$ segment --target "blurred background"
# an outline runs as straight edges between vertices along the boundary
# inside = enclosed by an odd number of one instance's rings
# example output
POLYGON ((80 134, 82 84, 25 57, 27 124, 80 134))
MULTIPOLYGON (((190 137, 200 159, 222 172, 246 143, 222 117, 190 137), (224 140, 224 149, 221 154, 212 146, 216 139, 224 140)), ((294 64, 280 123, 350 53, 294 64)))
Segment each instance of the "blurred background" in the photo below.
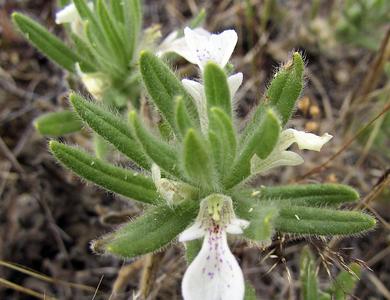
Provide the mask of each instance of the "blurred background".
MULTIPOLYGON (((369 0, 347 1, 290 1, 276 0, 214 1, 178 0, 154 1, 148 0, 144 2, 145 27, 160 24, 163 36, 177 28, 181 28, 204 7, 208 16, 203 27, 215 33, 231 27, 237 31, 239 38, 232 60, 236 70, 244 73, 244 83, 238 92, 239 104, 236 110, 242 120, 261 98, 280 62, 286 61, 293 50, 303 52, 306 62, 306 84, 290 126, 318 134, 328 132, 335 137, 320 153, 304 152, 305 164, 297 168, 285 168, 257 180, 259 184, 275 185, 295 182, 342 183, 350 185, 359 191, 362 200, 357 204, 349 205, 347 209, 362 208, 378 218, 378 227, 365 235, 339 239, 308 239, 298 236, 278 236, 269 248, 252 248, 243 242, 235 242, 234 252, 244 270, 244 275, 255 287, 259 299, 299 299, 299 259, 302 246, 309 244, 316 258, 321 285, 328 285, 337 273, 353 261, 363 266, 363 273, 355 291, 347 299, 390 299, 390 100, 390 1, 369 0)), ((94 255, 89 248, 89 242, 139 213, 141 208, 129 202, 83 182, 59 165, 47 150, 47 139, 36 133, 32 121, 43 113, 68 107, 69 76, 28 44, 14 28, 9 15, 14 11, 20 11, 32 17, 64 39, 64 32, 53 22, 58 3, 53 0, 0 0, 0 299, 131 299, 136 292, 144 263, 143 257, 132 261, 94 255)), ((162 251, 150 299, 180 299, 180 281, 186 265, 180 244, 162 251)), ((66 142, 90 146, 89 132, 85 130, 79 134, 64 138, 66 142)), ((181 77, 191 75, 191 70, 184 61, 178 61, 176 68, 181 77)), ((83 87, 76 84, 77 91, 85 93, 83 87)))

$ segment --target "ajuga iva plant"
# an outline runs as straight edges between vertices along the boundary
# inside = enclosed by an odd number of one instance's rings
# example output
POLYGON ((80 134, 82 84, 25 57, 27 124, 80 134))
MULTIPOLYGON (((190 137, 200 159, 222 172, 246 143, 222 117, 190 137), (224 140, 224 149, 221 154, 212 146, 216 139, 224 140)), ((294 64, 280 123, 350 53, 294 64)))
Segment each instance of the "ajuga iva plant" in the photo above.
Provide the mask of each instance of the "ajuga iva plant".
POLYGON ((310 184, 252 188, 248 184, 253 176, 266 174, 278 166, 293 166, 303 163, 302 157, 288 148, 295 142, 300 149, 319 151, 332 137, 328 134, 320 136, 285 127, 293 112, 295 103, 301 92, 303 84, 304 63, 300 54, 295 52, 287 63, 283 64, 270 83, 263 101, 255 110, 244 130, 238 131, 237 118, 232 107, 235 94, 243 79, 242 73, 227 74, 227 66, 237 41, 237 35, 233 29, 217 34, 185 28, 183 39, 172 43, 168 49, 198 65, 200 77, 194 80, 178 78, 166 63, 150 51, 143 51, 140 56, 140 72, 151 103, 159 112, 166 125, 164 137, 158 129, 147 126, 139 112, 131 111, 127 121, 74 93, 70 93, 70 101, 75 112, 85 124, 132 161, 133 169, 114 166, 78 148, 54 141, 50 141, 50 150, 61 163, 81 177, 106 189, 144 204, 146 209, 142 215, 92 243, 92 249, 99 253, 110 254, 125 258, 131 258, 161 249, 176 239, 184 244, 189 265, 182 280, 182 292, 184 299, 225 299, 234 300, 244 299, 244 294, 253 295, 253 289, 245 283, 243 273, 228 244, 228 237, 239 237, 255 245, 268 245, 276 232, 291 234, 323 236, 346 236, 366 231, 375 227, 375 219, 362 212, 337 209, 340 204, 358 199, 358 193, 348 186, 336 184, 310 184))
MULTIPOLYGON (((82 82, 94 99, 105 104, 110 110, 120 112, 125 116, 129 104, 136 109, 140 106, 140 94, 142 88, 138 63, 139 54, 142 49, 147 49, 161 56, 167 53, 167 44, 179 43, 183 38, 182 30, 176 30, 169 34, 166 39, 158 43, 161 34, 158 26, 142 29, 142 5, 141 0, 99 0, 93 1, 79 0, 61 1, 64 6, 56 13, 55 22, 65 27, 68 40, 68 44, 62 41, 34 20, 27 16, 16 12, 13 16, 13 22, 27 40, 51 60, 82 82)), ((50 112, 34 121, 35 126, 41 134, 49 136, 59 136, 78 131, 82 128, 80 121, 71 111, 50 112)), ((206 14, 202 11, 193 20, 190 25, 196 28, 203 20, 206 14)), ((105 145, 96 135, 96 153, 100 155, 99 145, 105 145)))

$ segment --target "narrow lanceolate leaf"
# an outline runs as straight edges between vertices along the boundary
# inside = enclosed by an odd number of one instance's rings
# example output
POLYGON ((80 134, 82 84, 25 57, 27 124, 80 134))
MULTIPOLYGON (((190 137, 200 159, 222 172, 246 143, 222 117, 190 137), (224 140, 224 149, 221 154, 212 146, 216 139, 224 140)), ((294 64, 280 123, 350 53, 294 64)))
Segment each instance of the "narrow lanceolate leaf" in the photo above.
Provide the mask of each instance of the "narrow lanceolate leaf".
POLYGON ((119 27, 119 23, 114 20, 112 16, 109 12, 104 0, 97 0, 96 4, 97 8, 96 10, 98 15, 99 19, 98 19, 101 25, 103 33, 107 42, 107 43, 111 45, 113 51, 112 55, 112 59, 117 60, 121 65, 126 66, 129 62, 125 49, 126 49, 125 41, 123 41, 119 27))
POLYGON ((281 128, 279 119, 275 113, 271 108, 263 108, 263 112, 259 115, 257 124, 253 127, 253 131, 248 133, 245 139, 242 143, 240 152, 234 165, 232 174, 225 182, 225 187, 230 188, 250 175, 250 161, 254 154, 258 155, 261 159, 265 159, 273 150, 277 142, 281 128))
POLYGON ((302 251, 300 259, 300 274, 301 292, 301 296, 302 300, 309 300, 318 299, 319 293, 317 278, 315 261, 311 252, 309 248, 305 247, 302 251))
POLYGON ((76 112, 81 118, 84 121, 97 133, 128 157, 140 166, 146 169, 150 169, 150 162, 146 157, 142 150, 142 147, 133 135, 129 126, 119 117, 105 110, 94 103, 86 100, 76 94, 70 94, 70 101, 76 112))
POLYGON ((175 107, 175 117, 176 125, 182 136, 184 136, 188 129, 192 127, 194 127, 194 125, 191 119, 185 106, 185 104, 182 96, 177 96, 175 99, 176 102, 175 107))
POLYGON ((207 105, 208 109, 215 107, 221 108, 230 118, 232 113, 231 102, 231 97, 226 74, 217 64, 211 62, 206 64, 204 71, 204 78, 205 92, 207 101, 207 105))
POLYGON ((213 151, 213 157, 216 164, 221 178, 225 177, 230 171, 231 162, 235 160, 236 154, 236 136, 232 121, 229 117, 221 108, 214 107, 209 110, 209 138, 211 147, 213 151))
POLYGON ((206 12, 204 8, 202 8, 196 16, 190 20, 190 23, 188 24, 191 29, 193 29, 197 27, 200 27, 203 23, 206 18, 206 12))
POLYGON ((188 112, 191 117, 195 122, 195 125, 199 123, 197 115, 197 111, 192 99, 185 90, 182 84, 179 80, 166 64, 150 52, 142 52, 140 59, 140 68, 144 83, 154 103, 177 136, 180 137, 180 133, 176 126, 175 117, 175 103, 174 98, 178 95, 182 95, 188 112))
POLYGON ((122 1, 110 1, 110 10, 113 15, 118 22, 124 23, 124 6, 122 1))
POLYGON ((183 166, 184 170, 189 179, 194 183, 207 190, 212 188, 215 184, 215 180, 213 164, 212 160, 210 158, 210 154, 206 146, 206 142, 202 138, 200 134, 194 129, 190 129, 187 133, 184 140, 183 157, 182 156, 183 166))
POLYGON ((279 215, 275 220, 274 224, 276 230, 285 233, 301 234, 328 235, 348 235, 363 232, 374 228, 376 223, 374 218, 364 213, 351 211, 344 211, 329 209, 300 206, 293 206, 286 208, 280 208, 279 215))
POLYGON ((133 111, 129 115, 131 122, 138 139, 142 145, 145 152, 157 165, 170 174, 178 178, 180 178, 179 164, 178 159, 178 151, 172 146, 155 136, 146 129, 138 118, 137 113, 133 111))
POLYGON ((95 68, 86 62, 54 35, 49 32, 41 25, 25 15, 18 13, 13 13, 12 18, 14 23, 29 42, 30 42, 47 57, 60 66, 71 72, 75 72, 75 64, 78 62, 87 66, 91 69, 95 68))
POLYGON ((151 252, 156 251, 170 243, 180 233, 187 227, 196 216, 197 212, 198 202, 189 200, 181 203, 172 208, 167 205, 163 205, 150 209, 143 215, 131 222, 125 225, 117 231, 102 238, 93 243, 92 249, 100 253, 105 253, 117 255, 123 257, 130 258, 151 252))
POLYGON ((63 111, 57 112, 47 113, 41 116, 34 120, 34 125, 40 134, 50 136, 60 136, 79 131, 83 126, 82 122, 78 116, 72 111, 63 111))
POLYGON ((359 280, 361 273, 361 266, 355 263, 354 263, 349 266, 350 270, 343 270, 336 278, 327 292, 333 296, 331 299, 338 300, 342 300, 346 299, 346 296, 351 294, 355 288, 359 280))
POLYGON ((276 109, 281 116, 283 125, 287 123, 292 114, 296 102, 302 90, 303 86, 304 63, 301 56, 297 51, 293 55, 291 60, 281 67, 281 69, 277 72, 268 89, 266 95, 268 100, 276 109))
POLYGON ((352 188, 348 186, 339 184, 305 184, 301 185, 292 185, 272 187, 263 187, 249 191, 249 193, 259 200, 272 201, 276 204, 281 206, 286 205, 294 205, 317 206, 321 207, 326 206, 336 206, 346 202, 351 202, 359 199, 359 194, 352 188))
POLYGON ((141 202, 151 204, 156 204, 159 198, 153 182, 150 178, 126 169, 114 166, 79 149, 62 144, 55 141, 50 141, 50 149, 54 156, 66 167, 71 170, 82 178, 94 183, 108 190, 141 202))

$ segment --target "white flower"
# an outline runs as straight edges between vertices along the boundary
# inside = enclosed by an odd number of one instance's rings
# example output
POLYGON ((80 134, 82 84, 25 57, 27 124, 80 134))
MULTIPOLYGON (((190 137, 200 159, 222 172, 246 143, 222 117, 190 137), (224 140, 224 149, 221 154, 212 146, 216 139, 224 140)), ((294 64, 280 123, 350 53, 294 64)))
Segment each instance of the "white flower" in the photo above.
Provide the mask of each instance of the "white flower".
MULTIPOLYGON (((206 98, 204 88, 204 86, 199 82, 187 79, 183 79, 182 82, 186 90, 193 98, 198 111, 200 117, 200 121, 202 132, 207 132, 208 125, 207 106, 206 98)), ((243 78, 243 74, 240 72, 235 74, 228 77, 228 84, 230 91, 231 98, 233 99, 238 89, 242 82, 243 78)), ((234 99, 233 101, 233 107, 234 105, 234 99)))
POLYGON ((98 72, 94 73, 83 73, 78 63, 76 65, 76 71, 78 75, 88 91, 95 99, 100 100, 108 86, 109 86, 109 82, 103 74, 98 72))
POLYGON ((248 221, 236 218, 234 214, 231 198, 220 194, 213 194, 202 200, 198 217, 195 223, 180 235, 179 241, 183 242, 204 237, 202 248, 185 272, 182 283, 182 293, 184 300, 223 300, 227 299, 232 300, 240 300, 244 299, 245 287, 243 273, 237 261, 230 250, 227 241, 227 233, 234 234, 241 234, 245 228, 249 225, 248 221))
POLYGON ((320 151, 323 145, 329 141, 333 137, 327 133, 321 136, 292 129, 287 129, 282 132, 276 146, 269 156, 265 159, 260 159, 256 154, 251 161, 251 174, 262 174, 273 168, 281 166, 293 166, 301 164, 304 162, 303 158, 295 152, 285 150, 294 143, 297 143, 299 149, 304 149, 309 150, 320 151))
MULTIPOLYGON (((76 7, 73 3, 66 6, 62 9, 56 13, 56 18, 55 20, 56 24, 61 24, 70 23, 72 31, 76 34, 80 36, 83 35, 83 23, 81 18, 76 7)), ((93 3, 89 1, 88 5, 90 9, 93 9, 93 3)))
POLYGON ((176 30, 172 32, 158 45, 156 54, 157 56, 161 56, 166 53, 171 52, 173 52, 172 49, 176 43, 180 43, 184 42, 184 37, 179 37, 179 32, 180 31, 176 30))
POLYGON ((151 171, 152 175, 152 179, 155 185, 158 192, 161 196, 167 203, 167 204, 171 206, 176 203, 183 200, 191 199, 194 194, 194 190, 191 186, 184 183, 164 178, 161 177, 161 172, 159 166, 156 164, 152 164, 151 171))
POLYGON ((184 37, 180 38, 177 38, 177 32, 172 33, 165 39, 160 47, 160 54, 164 52, 174 52, 183 57, 190 62, 198 65, 202 70, 206 63, 211 61, 217 63, 222 69, 227 64, 231 56, 237 42, 238 37, 234 30, 226 30, 219 34, 213 34, 201 28, 198 28, 193 30, 188 27, 184 28, 184 37))

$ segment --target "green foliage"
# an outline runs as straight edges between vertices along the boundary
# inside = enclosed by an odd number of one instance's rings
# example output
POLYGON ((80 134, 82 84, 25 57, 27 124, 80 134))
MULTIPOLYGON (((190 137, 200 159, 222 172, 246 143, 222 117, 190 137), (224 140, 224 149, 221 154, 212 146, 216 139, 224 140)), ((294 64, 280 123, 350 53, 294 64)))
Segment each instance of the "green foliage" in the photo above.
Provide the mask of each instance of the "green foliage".
POLYGON ((14 23, 27 40, 31 42, 41 52, 60 66, 71 72, 75 72, 75 65, 77 62, 83 65, 88 69, 93 71, 94 67, 89 63, 84 61, 82 57, 68 47, 63 42, 34 20, 20 13, 13 13, 12 18, 14 23))
POLYGON ((207 145, 201 135, 197 131, 193 129, 189 129, 186 135, 183 143, 184 147, 183 148, 182 158, 183 162, 183 168, 186 174, 191 180, 195 184, 201 187, 202 189, 212 191, 214 186, 216 183, 215 173, 214 171, 213 164, 207 145))
POLYGON ((256 297, 256 293, 255 289, 252 284, 247 281, 246 283, 245 281, 245 291, 244 300, 254 300, 259 299, 256 297))
POLYGON ((140 68, 143 80, 153 103, 154 103, 164 118, 169 124, 173 132, 179 137, 181 136, 180 132, 176 125, 175 116, 175 96, 182 96, 187 110, 190 116, 198 123, 197 111, 192 99, 188 94, 179 80, 166 64, 150 52, 142 52, 140 59, 140 68))
POLYGON ((82 123, 75 113, 71 111, 63 111, 57 112, 47 113, 41 116, 34 120, 34 125, 41 135, 52 136, 56 137, 79 131, 82 127, 82 123))
POLYGON ((370 216, 360 212, 310 207, 300 206, 291 206, 291 207, 280 208, 279 215, 275 220, 275 229, 281 232, 295 234, 328 235, 350 235, 365 231, 375 227, 376 223, 374 219, 370 216))
POLYGON ((380 47, 380 42, 384 35, 386 30, 386 26, 390 21, 390 2, 386 0, 361 0, 357 1, 349 0, 344 2, 345 3, 336 27, 336 36, 340 41, 349 43, 358 46, 367 48, 371 50, 376 50, 380 47))
POLYGON ((351 294, 357 283, 361 274, 361 268, 357 263, 353 263, 348 266, 348 270, 341 271, 325 291, 321 290, 319 287, 316 270, 316 263, 313 255, 308 246, 303 248, 301 253, 300 270, 301 298, 303 300, 310 300, 314 299, 327 300, 345 300, 347 295, 351 294))
POLYGON ((225 73, 219 66, 214 63, 209 62, 205 67, 204 74, 205 92, 207 101, 207 105, 208 109, 215 107, 221 108, 230 118, 232 113, 231 102, 231 97, 227 81, 227 77, 225 73))
POLYGON ((304 300, 318 299, 319 294, 316 270, 316 265, 313 256, 308 247, 305 247, 302 251, 301 255, 300 264, 300 271, 301 293, 301 298, 304 300))
POLYGON ((170 174, 176 177, 180 178, 179 164, 178 157, 179 153, 174 147, 168 144, 162 140, 156 137, 145 128, 139 119, 136 112, 130 112, 130 119, 137 137, 145 152, 152 160, 164 170, 170 174))
POLYGON ((304 63, 301 56, 298 52, 294 52, 292 58, 292 59, 282 66, 276 74, 269 87, 266 95, 267 99, 276 109, 280 115, 284 126, 291 116, 294 109, 295 103, 298 99, 303 87, 304 63))
POLYGON ((83 121, 87 124, 97 133, 128 157, 139 165, 145 168, 149 168, 150 164, 146 156, 143 152, 138 141, 135 138, 129 126, 119 117, 109 112, 105 109, 94 103, 86 100, 76 94, 72 93, 70 96, 70 101, 75 111, 83 121))
POLYGON ((300 185, 292 185, 272 187, 264 187, 249 193, 256 193, 256 198, 263 199, 271 199, 280 206, 287 205, 299 205, 320 207, 329 206, 337 206, 343 203, 355 201, 359 199, 359 195, 355 190, 348 186, 339 184, 304 184, 300 185))
POLYGON ((246 206, 242 205, 240 210, 238 210, 239 215, 243 209, 248 208, 245 214, 246 218, 250 223, 248 227, 244 231, 244 237, 256 243, 267 245, 271 240, 272 236, 274 233, 274 220, 278 217, 279 211, 277 206, 271 203, 259 203, 258 205, 245 207, 246 206))
POLYGON ((229 173, 230 169, 230 162, 234 161, 236 156, 237 141, 236 140, 236 133, 232 123, 229 117, 222 109, 216 107, 212 107, 209 112, 209 139, 212 152, 212 155, 218 171, 219 171, 219 176, 222 180, 229 173))
MULTIPOLYGON (((153 161, 162 171, 162 175, 153 173, 153 181, 147 174, 134 176, 133 171, 113 166, 102 160, 75 148, 52 141, 50 148, 59 161, 80 176, 109 190, 141 202, 157 206, 127 225, 95 242, 95 248, 101 251, 127 257, 131 257, 159 249, 176 237, 188 224, 192 223, 199 210, 199 201, 191 198, 202 199, 214 193, 221 194, 232 198, 237 216, 250 222, 243 233, 243 237, 262 246, 270 242, 275 232, 305 235, 349 235, 369 230, 375 226, 375 219, 363 213, 336 209, 338 205, 359 199, 356 191, 344 185, 330 184, 293 185, 252 189, 240 183, 251 175, 250 164, 254 156, 265 159, 274 154, 279 143, 287 143, 280 140, 282 127, 290 116, 302 85, 303 63, 299 54, 294 54, 293 61, 281 68, 272 82, 267 92, 267 103, 260 104, 245 129, 240 134, 235 125, 235 117, 231 110, 231 97, 226 75, 217 65, 210 63, 205 66, 205 97, 208 105, 207 126, 200 131, 198 127, 199 120, 193 100, 186 92, 181 82, 163 61, 149 52, 143 52, 140 59, 141 74, 152 101, 163 117, 162 128, 147 128, 137 112, 131 112, 129 125, 119 115, 110 112, 102 105, 91 102, 74 93, 70 95, 70 101, 79 118, 89 126, 94 132, 148 172, 153 161)), ((186 246, 188 262, 193 260, 200 248, 200 241, 189 241, 186 246)), ((310 296, 314 287, 307 284, 305 292, 310 296)), ((313 276, 311 268, 306 275, 306 283, 313 276)))
POLYGON ((185 242, 185 257, 188 265, 189 264, 190 264, 196 256, 200 250, 202 246, 202 242, 200 239, 196 239, 191 241, 185 242))
POLYGON ((130 258, 158 250, 170 243, 175 237, 185 229, 196 215, 197 202, 189 200, 181 203, 172 208, 167 205, 161 205, 150 209, 141 216, 125 225, 114 233, 103 237, 102 239, 95 242, 95 247, 97 252, 105 252, 117 255, 123 257, 130 258))
POLYGON ((50 145, 50 149, 53 154, 63 165, 71 170, 81 177, 111 191, 138 201, 151 204, 156 204, 159 197, 157 193, 154 185, 150 178, 146 177, 143 175, 124 168, 116 167, 81 150, 51 140, 50 145))
POLYGON ((252 127, 250 132, 244 132, 245 136, 241 140, 241 146, 239 152, 232 169, 232 172, 224 183, 227 188, 230 188, 242 181, 250 175, 250 161, 254 154, 255 154, 262 158, 266 158, 272 151, 277 143, 280 131, 280 121, 272 108, 261 106, 256 113, 254 117, 256 120, 252 121, 248 126, 252 127))

